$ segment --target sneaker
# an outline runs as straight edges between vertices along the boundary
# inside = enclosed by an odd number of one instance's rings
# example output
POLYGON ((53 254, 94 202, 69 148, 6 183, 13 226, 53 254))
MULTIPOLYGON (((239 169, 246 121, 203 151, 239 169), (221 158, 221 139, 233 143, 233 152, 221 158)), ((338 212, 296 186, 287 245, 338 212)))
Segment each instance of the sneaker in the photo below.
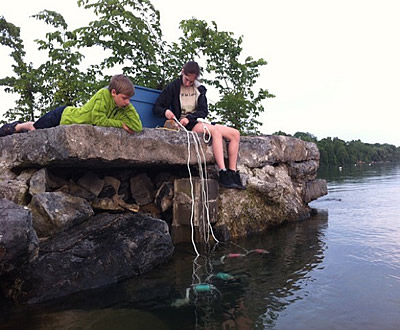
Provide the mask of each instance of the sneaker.
POLYGON ((16 134, 15 128, 17 124, 22 123, 19 121, 15 121, 15 122, 7 124, 4 124, 0 129, 0 137, 1 137, 14 134, 15 132, 16 134))
POLYGON ((247 188, 242 184, 241 179, 239 172, 240 171, 236 171, 229 169, 228 168, 228 172, 232 178, 233 181, 236 186, 237 189, 241 190, 245 190, 247 188))
POLYGON ((229 172, 229 171, 225 170, 227 171, 220 170, 219 172, 219 176, 218 181, 221 186, 225 188, 229 188, 232 189, 237 188, 237 186, 234 182, 232 177, 229 172))

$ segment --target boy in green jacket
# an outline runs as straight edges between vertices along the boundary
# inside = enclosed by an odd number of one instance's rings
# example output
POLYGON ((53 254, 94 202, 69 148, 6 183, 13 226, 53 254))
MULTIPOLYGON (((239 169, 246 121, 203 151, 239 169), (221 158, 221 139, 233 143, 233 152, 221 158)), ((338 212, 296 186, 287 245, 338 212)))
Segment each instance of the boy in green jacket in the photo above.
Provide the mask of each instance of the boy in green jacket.
POLYGON ((40 118, 35 122, 28 122, 22 123, 18 121, 10 124, 6 124, 0 128, 0 137, 18 132, 22 132, 53 127, 60 125, 79 124, 89 124, 98 126, 113 127, 119 127, 131 134, 142 130, 142 124, 139 116, 135 109, 130 102, 130 98, 134 95, 135 91, 132 82, 125 76, 121 74, 112 77, 108 87, 100 90, 84 105, 80 107, 65 106, 59 107, 49 112, 40 118))

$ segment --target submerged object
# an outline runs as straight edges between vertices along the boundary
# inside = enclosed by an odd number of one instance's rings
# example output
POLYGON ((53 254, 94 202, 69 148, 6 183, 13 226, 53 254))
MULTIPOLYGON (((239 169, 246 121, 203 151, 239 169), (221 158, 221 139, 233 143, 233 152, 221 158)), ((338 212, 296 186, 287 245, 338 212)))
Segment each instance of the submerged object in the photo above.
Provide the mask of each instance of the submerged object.
POLYGON ((201 284, 197 284, 193 286, 193 290, 196 292, 208 292, 214 290, 216 290, 216 287, 211 284, 203 283, 201 284))
POLYGON ((251 250, 247 253, 252 253, 252 252, 260 254, 269 254, 270 252, 264 249, 259 249, 260 248, 252 250, 251 250))
POLYGON ((174 302, 171 305, 171 306, 176 307, 180 307, 185 305, 189 303, 190 302, 190 298, 189 296, 190 292, 190 288, 187 288, 186 290, 186 294, 185 298, 178 299, 174 302))
POLYGON ((221 279, 219 280, 224 280, 226 281, 234 279, 235 277, 227 273, 220 272, 213 276, 216 278, 221 279))
POLYGON ((245 255, 246 254, 236 253, 230 253, 225 257, 230 258, 235 258, 244 257, 245 255))
POLYGON ((221 263, 224 263, 224 261, 226 258, 230 258, 231 259, 244 257, 247 255, 240 253, 229 253, 229 254, 222 256, 220 260, 221 260, 221 263))

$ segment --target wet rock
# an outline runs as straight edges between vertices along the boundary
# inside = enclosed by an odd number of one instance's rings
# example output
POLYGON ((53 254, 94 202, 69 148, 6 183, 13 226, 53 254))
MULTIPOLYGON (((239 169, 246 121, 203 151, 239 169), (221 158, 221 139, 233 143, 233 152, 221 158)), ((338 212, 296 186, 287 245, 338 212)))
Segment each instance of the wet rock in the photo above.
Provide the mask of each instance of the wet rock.
POLYGON ((313 181, 311 181, 306 183, 305 191, 303 199, 305 203, 308 203, 314 200, 315 200, 321 196, 325 195, 328 193, 327 188, 327 184, 325 180, 321 179, 317 179, 313 181))
POLYGON ((41 244, 39 258, 20 271, 9 276, 6 282, 0 282, 2 288, 7 288, 6 294, 18 302, 36 303, 63 296, 83 290, 101 287, 127 278, 145 273, 168 260, 172 255, 174 250, 166 222, 141 214, 109 214, 105 213, 97 216, 80 225, 72 228, 68 231, 59 233, 41 244))

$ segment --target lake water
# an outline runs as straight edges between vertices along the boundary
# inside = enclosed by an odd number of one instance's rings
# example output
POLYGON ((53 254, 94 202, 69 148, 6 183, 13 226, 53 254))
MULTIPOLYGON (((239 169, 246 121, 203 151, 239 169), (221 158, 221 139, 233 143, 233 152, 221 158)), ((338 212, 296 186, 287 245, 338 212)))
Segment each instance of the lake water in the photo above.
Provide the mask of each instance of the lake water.
POLYGON ((103 289, 78 294, 50 305, 29 307, 11 311, 5 311, 0 319, 0 328, 19 329, 272 329, 400 329, 400 165, 378 165, 374 164, 321 172, 320 177, 327 178, 329 194, 310 204, 319 212, 308 220, 287 224, 258 237, 210 247, 199 258, 194 259, 191 245, 178 247, 172 261, 149 274, 103 289), (228 258, 229 253, 241 253, 240 257, 228 258), (184 299, 188 290, 188 299, 184 299))

